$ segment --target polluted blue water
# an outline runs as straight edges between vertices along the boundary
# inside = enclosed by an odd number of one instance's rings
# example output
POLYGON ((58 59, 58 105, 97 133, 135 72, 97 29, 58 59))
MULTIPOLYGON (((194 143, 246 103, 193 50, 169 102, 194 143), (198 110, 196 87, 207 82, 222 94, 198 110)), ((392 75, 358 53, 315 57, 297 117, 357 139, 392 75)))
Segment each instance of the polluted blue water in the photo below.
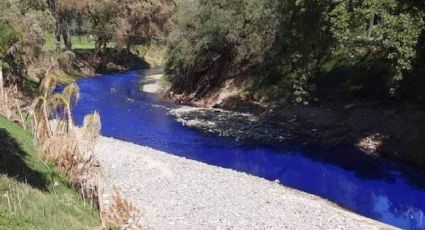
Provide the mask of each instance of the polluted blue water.
POLYGON ((278 180, 284 185, 317 195, 364 216, 405 229, 425 229, 425 173, 421 170, 393 165, 365 156, 348 147, 307 147, 294 144, 282 146, 264 146, 254 143, 241 142, 227 138, 206 134, 180 124, 167 114, 167 109, 174 105, 160 101, 154 96, 140 91, 140 82, 149 71, 134 71, 81 80, 78 82, 81 92, 80 99, 73 111, 77 124, 81 124, 85 114, 96 111, 101 115, 103 135, 147 146, 176 155, 213 165, 229 168, 274 181, 278 180))

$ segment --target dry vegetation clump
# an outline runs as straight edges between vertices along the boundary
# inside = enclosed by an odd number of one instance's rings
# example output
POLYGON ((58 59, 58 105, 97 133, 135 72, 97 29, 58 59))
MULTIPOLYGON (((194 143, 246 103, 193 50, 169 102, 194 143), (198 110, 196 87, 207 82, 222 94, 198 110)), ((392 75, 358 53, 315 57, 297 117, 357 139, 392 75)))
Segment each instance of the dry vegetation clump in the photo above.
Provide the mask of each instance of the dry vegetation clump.
POLYGON ((78 135, 79 133, 80 151, 83 152, 87 153, 93 151, 96 143, 96 141, 99 136, 101 128, 101 121, 99 113, 95 112, 92 114, 90 114, 84 117, 83 125, 79 130, 78 135))
POLYGON ((57 60, 60 67, 60 68, 69 73, 70 73, 75 70, 74 63, 76 63, 77 58, 75 53, 71 51, 65 51, 58 56, 57 60))
MULTIPOLYGON (((4 116, 10 120, 19 124, 26 129, 27 127, 25 116, 24 114, 25 112, 22 108, 21 102, 20 98, 22 97, 17 89, 17 87, 9 87, 5 88, 2 86, 0 88, 0 115, 4 116)), ((2 85, 2 81, 1 83, 0 81, 0 85, 2 85)))
POLYGON ((114 226, 119 226, 118 229, 141 229, 140 221, 141 215, 139 210, 133 205, 129 202, 123 199, 116 190, 112 198, 112 202, 111 206, 107 209, 102 211, 101 215, 105 223, 114 226))
POLYGON ((73 186, 80 191, 83 199, 90 199, 101 212, 101 218, 104 225, 108 224, 118 228, 124 228, 128 229, 128 226, 134 226, 134 221, 139 214, 136 208, 128 202, 124 200, 116 193, 113 197, 113 205, 104 209, 99 187, 103 187, 101 178, 102 174, 98 163, 94 156, 94 149, 96 141, 100 134, 101 124, 100 116, 97 112, 87 115, 84 119, 83 126, 79 128, 74 125, 72 115, 72 105, 78 100, 79 94, 78 86, 74 83, 65 87, 62 93, 53 93, 57 83, 52 75, 46 75, 41 83, 40 92, 40 96, 35 99, 31 107, 31 112, 33 120, 33 134, 38 145, 43 152, 40 156, 40 160, 48 162, 52 164, 61 172, 66 175, 73 186))
POLYGON ((86 119, 85 127, 78 129, 74 126, 71 110, 72 105, 78 98, 79 92, 77 84, 72 84, 64 88, 63 93, 54 93, 55 85, 55 80, 51 75, 47 75, 42 82, 40 90, 40 96, 35 99, 32 105, 33 125, 33 134, 37 143, 41 147, 42 153, 39 158, 52 164, 67 176, 73 186, 79 189, 85 198, 87 194, 92 198, 96 198, 97 194, 93 191, 92 186, 88 186, 89 182, 93 175, 92 173, 96 174, 95 169, 97 164, 92 153, 84 152, 81 150, 86 150, 90 147, 85 145, 93 144, 100 131, 100 121, 99 114, 88 115, 86 119), (82 136, 90 136, 91 142, 83 141, 79 141, 80 131, 82 136), (90 127, 98 127, 96 130, 90 127), (84 190, 89 187, 88 191, 84 190))
POLYGON ((102 174, 99 165, 94 156, 94 149, 96 141, 100 134, 101 124, 100 116, 97 112, 87 115, 84 119, 83 126, 79 128, 74 125, 72 114, 72 107, 79 97, 79 89, 77 84, 73 83, 65 87, 61 93, 55 92, 57 84, 56 75, 57 63, 52 61, 49 67, 43 70, 38 95, 28 108, 21 109, 22 98, 17 87, 4 87, 2 74, 0 77, 0 115, 18 123, 25 128, 30 125, 35 142, 41 150, 39 160, 49 163, 66 176, 72 186, 78 190, 84 200, 89 199, 95 207, 99 208, 103 226, 110 225, 116 228, 135 228, 139 229, 138 223, 139 211, 129 202, 123 199, 117 192, 113 195, 112 204, 105 208, 101 199, 101 194, 103 186, 102 174), (30 117, 30 124, 26 123, 30 117))

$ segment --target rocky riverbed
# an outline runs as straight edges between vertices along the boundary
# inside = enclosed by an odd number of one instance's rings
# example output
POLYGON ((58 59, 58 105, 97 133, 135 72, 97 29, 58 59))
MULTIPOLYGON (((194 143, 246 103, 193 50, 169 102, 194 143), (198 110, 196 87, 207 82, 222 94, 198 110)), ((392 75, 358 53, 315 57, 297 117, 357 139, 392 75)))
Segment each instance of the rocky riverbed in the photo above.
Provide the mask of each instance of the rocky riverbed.
POLYGON ((144 78, 142 86, 142 91, 147 93, 154 94, 158 94, 165 89, 159 83, 160 80, 162 76, 162 74, 159 74, 155 75, 151 75, 144 78))
MULTIPOLYGON (((332 203, 312 195, 288 188, 276 182, 270 182, 266 180, 231 170, 208 165, 126 142, 102 137, 98 142, 94 152, 105 175, 106 184, 112 188, 116 188, 123 198, 129 201, 137 207, 141 213, 140 223, 144 229, 393 229, 391 227, 345 210, 332 203)), ((106 203, 108 203, 108 193, 104 197, 106 203)))
POLYGON ((263 144, 294 143, 310 145, 335 146, 342 145, 355 147, 367 157, 395 160, 421 167, 425 167, 425 112, 421 106, 410 104, 389 104, 379 101, 367 103, 355 102, 343 104, 339 103, 324 105, 294 105, 280 102, 264 104, 253 99, 248 99, 241 96, 241 92, 224 88, 217 95, 200 100, 193 100, 190 96, 170 94, 166 88, 160 84, 160 75, 154 75, 145 77, 145 85, 143 90, 148 93, 156 94, 162 97, 167 94, 166 98, 185 105, 168 111, 178 121, 185 125, 210 133, 263 144))
POLYGON ((373 157, 395 158, 418 165, 425 165, 423 154, 423 146, 425 134, 425 114, 419 110, 400 111, 393 108, 383 107, 379 105, 354 107, 341 110, 316 106, 301 106, 288 105, 271 107, 260 112, 240 112, 223 109, 213 108, 182 106, 169 111, 177 120, 185 125, 207 132, 260 143, 269 144, 292 142, 303 144, 322 145, 327 146, 350 145, 373 157))

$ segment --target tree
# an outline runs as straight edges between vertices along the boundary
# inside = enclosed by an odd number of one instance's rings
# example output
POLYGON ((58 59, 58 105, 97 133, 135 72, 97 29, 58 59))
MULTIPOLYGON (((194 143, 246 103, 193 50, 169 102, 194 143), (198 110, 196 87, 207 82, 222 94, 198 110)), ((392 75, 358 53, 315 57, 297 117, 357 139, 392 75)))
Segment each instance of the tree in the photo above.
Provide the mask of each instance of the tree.
POLYGON ((333 0, 293 0, 291 1, 280 1, 277 6, 278 16, 278 24, 277 37, 272 51, 276 60, 274 63, 274 74, 280 76, 279 79, 283 79, 283 87, 290 87, 286 90, 292 91, 291 99, 297 103, 306 103, 310 98, 310 81, 318 74, 320 67, 336 45, 335 39, 332 33, 331 20, 329 16, 335 6, 333 0))
POLYGON ((367 1, 363 0, 351 1, 345 0, 340 2, 332 13, 333 21, 332 29, 341 47, 348 47, 352 46, 360 41, 366 41, 368 46, 372 47, 385 55, 387 61, 391 68, 391 74, 387 81, 390 95, 395 96, 399 91, 400 83, 403 79, 404 74, 412 69, 412 61, 416 55, 416 50, 419 38, 423 30, 424 18, 423 11, 414 5, 409 4, 409 1, 387 0, 377 0, 367 1))
POLYGON ((57 43, 57 49, 61 48, 60 47, 61 38, 63 39, 65 46, 68 50, 72 49, 72 25, 73 21, 77 20, 81 15, 82 11, 84 11, 86 7, 86 0, 46 0, 46 4, 51 14, 55 20, 55 27, 54 32, 57 43))
POLYGON ((118 12, 118 7, 115 0, 94 0, 92 1, 88 1, 86 11, 87 9, 87 13, 91 19, 91 26, 90 33, 96 36, 96 49, 97 53, 101 52, 106 49, 107 43, 113 39, 113 35, 115 30, 115 24, 118 12))
POLYGON ((55 20, 55 28, 54 33, 56 40, 56 49, 59 50, 60 48, 61 37, 63 38, 65 45, 66 49, 71 49, 72 47, 71 37, 70 26, 70 22, 71 18, 70 16, 71 12, 69 11, 68 7, 64 8, 61 0, 47 0, 47 6, 55 20))
POLYGON ((5 81, 4 82, 3 70, 3 66, 8 62, 5 62, 5 57, 11 47, 12 47, 14 43, 18 41, 18 35, 16 31, 14 30, 10 26, 0 23, 0 31, 2 31, 2 33, 0 33, 0 92, 3 96, 3 85, 5 81))
POLYGON ((130 49, 131 45, 136 44, 145 44, 160 37, 165 37, 169 30, 169 22, 174 10, 175 5, 173 0, 158 0, 140 1, 117 0, 118 12, 116 22, 116 28, 115 39, 118 46, 130 49))
POLYGON ((226 0, 214 1, 201 0, 191 2, 183 1, 179 3, 175 19, 176 24, 168 40, 168 51, 165 72, 171 79, 173 83, 172 90, 176 93, 194 94, 198 98, 203 97, 212 90, 218 87, 226 80, 237 76, 253 68, 264 62, 267 54, 275 38, 276 24, 276 16, 273 10, 274 6, 273 1, 266 1, 226 0))
POLYGON ((91 31, 97 38, 96 46, 98 51, 104 50, 108 42, 115 41, 119 48, 125 48, 129 50, 133 44, 145 44, 157 38, 166 36, 170 19, 174 9, 174 0, 137 0, 133 1, 123 0, 93 0, 87 2, 86 10, 91 20, 91 31))
POLYGON ((5 84, 10 85, 16 85, 19 87, 23 87, 25 83, 26 71, 26 67, 36 59, 40 53, 44 42, 44 34, 37 20, 32 15, 22 14, 23 11, 17 1, 13 0, 0 1, 0 9, 8 9, 3 11, 2 18, 0 18, 0 28, 2 32, 0 35, 0 57, 7 67, 7 72, 5 72, 4 79, 5 84))

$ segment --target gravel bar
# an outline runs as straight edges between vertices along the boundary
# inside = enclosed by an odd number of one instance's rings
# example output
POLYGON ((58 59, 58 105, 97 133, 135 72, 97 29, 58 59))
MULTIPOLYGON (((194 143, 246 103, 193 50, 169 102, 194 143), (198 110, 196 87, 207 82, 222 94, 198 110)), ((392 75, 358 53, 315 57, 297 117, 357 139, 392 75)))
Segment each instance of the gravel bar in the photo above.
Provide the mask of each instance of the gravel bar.
POLYGON ((133 203, 142 213, 141 223, 144 229, 282 229, 394 229, 392 227, 353 213, 319 197, 311 195, 253 176, 231 170, 213 166, 169 154, 149 148, 110 138, 101 137, 96 145, 95 152, 105 176, 106 183, 110 186, 116 188, 122 197, 133 203))

